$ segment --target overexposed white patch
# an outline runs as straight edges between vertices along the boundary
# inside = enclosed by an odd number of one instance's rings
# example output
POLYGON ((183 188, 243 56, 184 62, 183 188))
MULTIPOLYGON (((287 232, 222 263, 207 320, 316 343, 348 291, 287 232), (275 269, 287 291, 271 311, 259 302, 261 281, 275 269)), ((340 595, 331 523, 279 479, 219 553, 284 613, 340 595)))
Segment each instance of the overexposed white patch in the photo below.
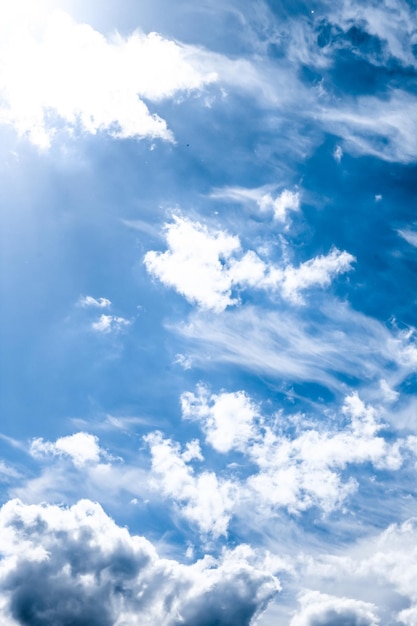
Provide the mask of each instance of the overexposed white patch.
MULTIPOLYGON (((151 137, 173 142, 173 135, 162 118, 151 112, 142 98, 154 102, 193 90, 198 90, 216 78, 214 72, 204 72, 188 58, 187 49, 154 33, 147 35, 137 32, 126 38, 117 35, 109 39, 86 24, 78 24, 63 11, 55 11, 43 19, 42 26, 34 30, 27 24, 15 20, 9 33, 6 28, 0 49, 2 60, 0 67, 0 87, 2 94, 0 110, 0 122, 11 124, 20 135, 27 135, 31 142, 42 148, 48 147, 56 131, 62 127, 93 134, 104 131, 115 137, 151 137)), ((0 10, 0 18, 7 21, 9 13, 4 8, 0 10)))

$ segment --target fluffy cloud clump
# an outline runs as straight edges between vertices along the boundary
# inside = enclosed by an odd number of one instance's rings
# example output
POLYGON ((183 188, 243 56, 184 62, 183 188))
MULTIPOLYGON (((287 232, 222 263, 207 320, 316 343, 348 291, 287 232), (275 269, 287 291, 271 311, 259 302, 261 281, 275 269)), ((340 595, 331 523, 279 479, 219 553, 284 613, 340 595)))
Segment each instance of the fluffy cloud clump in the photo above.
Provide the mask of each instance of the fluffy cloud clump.
POLYGON ((376 613, 376 607, 369 603, 343 597, 335 597, 317 592, 308 592, 302 596, 300 601, 301 609, 299 613, 293 617, 289 626, 376 626, 380 623, 376 613))
POLYGON ((183 418, 200 422, 206 435, 207 442, 220 452, 226 453, 233 449, 245 449, 247 443, 255 434, 253 424, 258 414, 257 408, 245 392, 240 391, 233 393, 210 394, 204 386, 199 386, 196 394, 188 392, 182 395, 181 400, 183 418))
POLYGON ((98 463, 102 454, 102 451, 99 446, 97 437, 88 433, 83 432, 79 432, 72 435, 59 438, 54 442, 45 441, 41 438, 37 438, 32 441, 30 449, 31 454, 36 458, 49 455, 60 457, 69 457, 77 468, 90 463, 98 463))
POLYGON ((154 474, 153 487, 165 496, 174 500, 181 515, 190 522, 197 525, 202 533, 209 533, 215 537, 226 534, 235 500, 238 496, 238 487, 233 481, 219 477, 212 471, 195 472, 189 463, 194 459, 203 460, 199 446, 194 442, 190 442, 182 453, 179 445, 169 439, 164 438, 161 433, 157 432, 146 436, 146 440, 150 448, 152 459, 152 469, 154 474))
POLYGON ((183 451, 181 446, 157 432, 146 437, 152 455, 153 488, 174 502, 177 512, 194 525, 204 534, 226 535, 232 518, 247 514, 248 506, 271 513, 284 509, 294 515, 315 507, 328 514, 341 506, 358 489, 358 481, 347 472, 348 468, 369 463, 377 470, 397 471, 411 454, 414 443, 410 438, 388 442, 380 432, 383 427, 374 408, 364 404, 357 394, 348 395, 341 409, 341 418, 345 423, 324 431, 319 422, 311 422, 303 427, 306 416, 275 416, 272 421, 262 417, 257 407, 244 392, 213 394, 200 385, 195 393, 182 394, 183 419, 200 422, 207 444, 221 454, 240 454, 239 461, 247 468, 246 475, 238 480, 231 472, 200 471, 191 461, 204 461, 199 443, 195 440, 188 443, 183 451))
POLYGON ((215 623, 221 626, 249 626, 279 589, 279 582, 246 545, 225 552, 217 559, 207 556, 191 565, 183 565, 177 561, 160 558, 151 543, 142 537, 130 535, 127 529, 118 527, 97 504, 84 500, 68 509, 52 506, 24 505, 17 499, 4 504, 0 512, 0 550, 3 558, 0 563, 0 618, 4 626, 64 626, 133 626, 139 623, 146 625, 176 626, 209 625, 215 623))
POLYGON ((232 294, 233 289, 255 288, 271 292, 279 292, 283 298, 295 304, 303 304, 302 292, 313 287, 327 287, 337 275, 350 271, 355 258, 347 252, 334 249, 326 256, 318 256, 307 261, 296 267, 289 264, 281 267, 265 262, 252 250, 243 253, 239 238, 219 230, 210 230, 204 225, 175 215, 173 222, 165 225, 168 250, 164 252, 150 251, 145 255, 144 263, 148 271, 166 285, 172 287, 192 303, 196 303, 202 308, 221 312, 229 306, 238 304, 240 300, 232 294))

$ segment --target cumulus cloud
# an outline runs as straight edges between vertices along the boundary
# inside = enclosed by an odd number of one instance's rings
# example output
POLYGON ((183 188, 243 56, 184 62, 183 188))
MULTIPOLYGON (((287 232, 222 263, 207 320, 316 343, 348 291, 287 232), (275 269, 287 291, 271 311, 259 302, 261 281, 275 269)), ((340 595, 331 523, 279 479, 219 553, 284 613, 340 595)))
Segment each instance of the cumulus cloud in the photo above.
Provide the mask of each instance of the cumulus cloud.
POLYGON ((203 460, 199 445, 192 441, 183 453, 179 445, 157 433, 151 433, 146 438, 151 450, 155 489, 177 503, 178 511, 183 517, 198 525, 201 531, 215 535, 225 534, 233 515, 245 515, 248 502, 258 510, 276 511, 283 508, 292 513, 299 513, 313 507, 319 507, 325 514, 335 510, 357 489, 359 483, 344 472, 348 467, 369 463, 377 470, 398 471, 408 451, 414 451, 414 441, 398 439, 388 443, 380 433, 383 426, 379 421, 374 407, 365 405, 357 394, 348 395, 341 409, 338 424, 331 429, 322 427, 319 418, 313 421, 305 415, 291 416, 280 414, 269 420, 260 416, 258 408, 244 392, 209 394, 207 389, 199 386, 196 393, 185 393, 182 397, 183 418, 199 421, 206 436, 206 442, 222 455, 238 451, 244 454, 245 477, 237 480, 228 471, 218 473, 195 469, 188 463, 194 459, 203 460))
POLYGON ((327 255, 322 255, 309 260, 303 263, 299 267, 287 266, 282 273, 271 269, 270 276, 266 278, 266 284, 280 282, 283 296, 294 303, 302 303, 303 299, 300 292, 312 287, 317 286, 324 287, 329 285, 334 277, 347 272, 351 270, 355 257, 345 251, 341 252, 335 248, 327 255))
POLYGON ((232 393, 210 394, 204 386, 200 385, 197 389, 197 393, 188 392, 181 395, 181 402, 183 418, 199 421, 206 435, 207 442, 219 452, 226 453, 233 449, 244 449, 248 441, 255 436, 254 422, 259 416, 257 408, 245 392, 241 391, 232 393))
MULTIPOLYGON (((62 126, 94 134, 100 131, 105 131, 116 137, 149 137, 172 141, 173 135, 162 118, 150 111, 143 99, 153 102, 193 90, 199 90, 215 79, 215 73, 201 71, 191 59, 187 48, 153 33, 146 35, 135 33, 126 38, 116 35, 110 40, 86 24, 78 24, 63 11, 55 11, 47 17, 36 33, 19 21, 14 22, 11 32, 6 31, 1 50, 0 86, 2 93, 0 112, 0 122, 10 124, 22 135, 27 135, 31 142, 41 147, 48 147, 55 132, 62 126)), ((6 24, 10 13, 4 8, 0 14, 6 24)))
POLYGON ((398 623, 414 626, 417 613, 417 595, 415 583, 417 572, 417 525, 415 517, 400 523, 392 524, 381 532, 370 535, 345 548, 342 553, 317 555, 301 559, 302 574, 306 574, 309 586, 325 587, 337 590, 349 588, 352 594, 361 599, 373 598, 377 600, 382 623, 398 623), (368 581, 372 581, 371 589, 368 581))
POLYGON ((204 471, 197 474, 188 463, 194 458, 202 460, 201 452, 194 444, 190 449, 188 445, 182 454, 179 445, 163 437, 161 433, 155 432, 146 436, 145 440, 150 448, 152 459, 152 470, 155 475, 155 486, 158 491, 162 490, 165 496, 169 497, 178 503, 179 511, 190 522, 197 525, 202 533, 210 533, 214 536, 225 535, 227 530, 235 500, 237 496, 237 486, 229 480, 220 478, 214 472, 204 471))
POLYGON ((377 626, 380 622, 378 617, 376 608, 373 604, 349 598, 331 596, 314 591, 310 591, 302 595, 300 599, 301 609, 291 620, 290 626, 377 626))
POLYGON ((220 311, 237 301, 231 297, 231 281, 224 269, 224 263, 230 258, 232 254, 240 249, 240 242, 238 237, 230 235, 222 231, 210 232, 205 226, 175 215, 173 223, 166 225, 166 239, 169 249, 164 253, 152 251, 148 252, 145 257, 145 264, 148 272, 156 276, 165 284, 174 287, 188 299, 205 307, 220 311))
POLYGON ((98 463, 102 453, 96 436, 83 432, 79 432, 72 435, 58 438, 55 442, 45 441, 41 438, 36 438, 31 442, 30 451, 33 456, 38 458, 44 456, 49 455, 61 457, 64 456, 70 457, 75 466, 81 467, 88 463, 98 463))
POLYGON ((241 546, 233 550, 225 550, 219 559, 208 556, 189 566, 159 557, 151 543, 142 537, 130 535, 128 529, 118 527, 96 503, 84 499, 68 509, 55 506, 24 505, 18 499, 5 503, 0 512, 0 594, 0 616, 3 624, 33 626, 44 624, 51 626, 70 624, 74 626, 132 626, 136 624, 170 626, 217 623, 221 626, 249 626, 280 588, 278 580, 269 569, 266 561, 256 556, 248 546, 241 546))
POLYGON ((107 334, 112 332, 116 332, 116 333, 130 325, 131 321, 125 318, 118 316, 102 314, 99 319, 91 324, 91 328, 95 331, 101 333, 107 334))
POLYGON ((266 426, 261 440, 253 443, 247 450, 247 454, 258 465, 260 472, 248 478, 248 484, 263 502, 272 506, 283 506, 294 512, 317 506, 328 512, 339 506, 357 487, 357 483, 352 479, 343 480, 341 472, 348 465, 371 463, 378 469, 398 470, 403 461, 398 441, 390 444, 377 434, 381 427, 377 420, 374 407, 365 406, 356 393, 347 397, 341 411, 349 420, 346 427, 336 430, 321 430, 318 424, 314 427, 302 429, 296 437, 277 434, 271 427, 266 426))
MULTIPOLYGON (((229 306, 238 304, 238 298, 233 296, 233 288, 256 288, 274 292, 278 291, 282 297, 295 304, 303 304, 302 291, 317 286, 323 287, 328 286, 334 277, 351 270, 354 257, 348 253, 334 249, 326 256, 319 256, 309 260, 296 267, 290 264, 281 268, 264 261, 252 250, 243 253, 239 238, 220 230, 210 230, 204 225, 175 215, 173 222, 165 225, 168 250, 164 252, 150 251, 145 255, 144 262, 148 272, 155 276, 163 283, 174 288, 192 303, 197 303, 200 307, 220 312, 229 306)), ((282 206, 286 205, 287 201, 283 201, 282 206)))

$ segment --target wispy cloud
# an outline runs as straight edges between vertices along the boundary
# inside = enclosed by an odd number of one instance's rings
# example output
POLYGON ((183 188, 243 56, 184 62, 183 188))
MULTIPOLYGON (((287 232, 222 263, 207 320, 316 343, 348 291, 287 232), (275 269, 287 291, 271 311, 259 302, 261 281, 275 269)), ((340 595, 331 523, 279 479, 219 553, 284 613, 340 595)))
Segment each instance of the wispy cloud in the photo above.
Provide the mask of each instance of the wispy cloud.
POLYGON ((300 212, 300 192, 287 189, 282 190, 279 194, 272 194, 273 190, 270 185, 258 188, 230 187, 219 188, 212 191, 210 195, 212 199, 232 201, 242 204, 249 203, 255 204, 261 212, 272 212, 274 219, 285 224, 289 221, 289 215, 291 211, 296 212, 300 212))
POLYGON ((339 391, 345 387, 339 375, 355 376, 362 384, 385 379, 394 388, 415 368, 417 361, 417 350, 412 336, 393 332, 377 321, 353 310, 346 304, 331 301, 317 305, 318 317, 305 317, 302 310, 285 309, 273 311, 247 306, 238 310, 227 311, 220 317, 200 313, 192 315, 188 321, 170 327, 187 341, 187 355, 196 364, 212 367, 216 363, 233 363, 253 372, 264 372, 284 380, 303 381, 313 381, 339 391))
POLYGON ((417 231, 409 229, 398 229, 397 232, 406 242, 415 247, 417 247, 417 231))

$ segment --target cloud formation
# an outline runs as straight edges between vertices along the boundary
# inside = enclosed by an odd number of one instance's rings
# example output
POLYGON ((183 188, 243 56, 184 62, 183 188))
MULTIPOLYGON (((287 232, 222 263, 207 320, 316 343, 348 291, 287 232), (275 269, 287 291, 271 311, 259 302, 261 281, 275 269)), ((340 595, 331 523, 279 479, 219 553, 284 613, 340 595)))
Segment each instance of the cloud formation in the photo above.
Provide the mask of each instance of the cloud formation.
POLYGON ((300 212, 300 193, 297 191, 292 191, 288 189, 284 189, 277 195, 273 195, 269 186, 264 187, 250 189, 242 187, 227 187, 215 189, 209 196, 214 199, 225 200, 241 203, 254 203, 262 212, 271 211, 275 220, 282 223, 287 224, 289 220, 289 216, 290 212, 300 212))
POLYGON ((132 626, 136 624, 170 626, 216 623, 220 626, 249 626, 280 588, 278 580, 263 561, 247 546, 225 551, 218 559, 208 556, 191 565, 183 565, 176 561, 160 558, 151 543, 142 537, 130 535, 128 529, 118 527, 97 504, 84 499, 68 509, 50 505, 25 505, 16 499, 5 504, 0 511, 0 550, 2 557, 0 564, 0 615, 2 623, 8 626, 61 626, 65 624, 76 626, 132 626))
MULTIPOLYGON (((174 221, 165 225, 168 250, 164 252, 150 251, 145 255, 144 262, 148 272, 157 277, 162 283, 174 288, 189 301, 203 308, 220 312, 228 307, 239 303, 238 297, 233 295, 233 289, 255 288, 271 292, 279 292, 283 298, 295 304, 303 304, 302 292, 313 287, 327 287, 337 275, 350 271, 355 258, 347 252, 332 249, 328 255, 322 255, 311 259, 296 267, 290 264, 279 267, 264 261, 252 250, 243 253, 239 238, 220 230, 209 230, 205 225, 174 215, 174 221)), ((283 208, 289 201, 279 200, 283 208)), ((292 196, 290 202, 295 202, 292 196)))
POLYGON ((118 316, 102 314, 99 319, 91 324, 91 328, 95 331, 101 333, 108 334, 112 332, 116 332, 116 333, 130 325, 131 321, 125 318, 118 316))
POLYGON ((111 301, 108 299, 103 297, 95 298, 92 296, 86 295, 88 296, 81 296, 78 301, 78 305, 82 307, 107 308, 111 306, 111 301))
POLYGON ((301 596, 300 602, 301 606, 300 612, 291 619, 290 626, 377 626, 380 621, 377 615, 376 607, 370 603, 343 597, 339 597, 331 596, 317 592, 307 592, 301 596))
POLYGON ((209 533, 215 537, 226 534, 232 511, 237 495, 237 486, 233 481, 219 477, 212 471, 195 472, 193 468, 189 463, 194 459, 203 460, 199 446, 194 442, 190 442, 182 453, 179 445, 169 439, 164 438, 161 433, 155 432, 146 436, 145 441, 149 444, 152 460, 152 470, 154 474, 154 488, 177 503, 178 512, 191 523, 196 525, 202 533, 209 533))
POLYGON ((255 436, 254 422, 259 416, 258 409, 245 392, 241 391, 231 393, 209 394, 208 389, 201 385, 197 389, 197 393, 187 392, 181 395, 181 402, 183 418, 200 422, 206 435, 206 441, 219 452, 226 453, 233 449, 245 449, 248 441, 255 436))
POLYGON ((415 451, 415 439, 387 441, 381 433, 383 426, 378 420, 376 410, 364 404, 357 394, 347 396, 341 410, 341 417, 346 423, 332 429, 321 427, 319 418, 296 415, 292 416, 280 414, 268 419, 260 415, 259 410, 244 392, 211 394, 201 385, 195 393, 182 394, 183 418, 196 420, 201 424, 207 444, 221 454, 229 454, 229 459, 233 459, 232 452, 240 452, 239 463, 246 475, 238 479, 229 471, 200 471, 189 463, 194 460, 204 461, 198 441, 189 441, 183 452, 178 444, 156 432, 145 436, 151 450, 154 488, 176 503, 179 514, 199 527, 200 531, 218 536, 226 533, 233 515, 245 515, 248 506, 271 513, 283 508, 294 515, 316 506, 326 514, 340 507, 358 488, 358 482, 347 469, 356 465, 371 464, 375 470, 398 471, 407 457, 415 451))
MULTIPOLYGON (((126 38, 116 35, 109 39, 86 24, 77 24, 67 13, 56 11, 46 17, 39 34, 19 21, 14 23, 11 32, 5 36, 0 52, 3 60, 0 66, 0 87, 2 94, 0 105, 0 122, 12 125, 20 135, 27 135, 31 142, 42 148, 48 147, 55 133, 62 127, 93 134, 104 131, 115 137, 156 138, 173 142, 173 135, 164 119, 151 112, 144 100, 155 103, 165 98, 172 98, 177 94, 201 89, 216 78, 214 72, 204 72, 191 61, 188 49, 153 32, 147 35, 137 32, 126 38)), ((0 15, 7 21, 9 14, 4 8, 0 15)))
POLYGON ((88 463, 98 463, 102 452, 98 443, 98 437, 84 432, 79 432, 72 435, 58 438, 55 442, 45 441, 41 438, 37 438, 32 441, 30 448, 30 453, 37 458, 48 455, 61 457, 66 456, 70 458, 76 467, 81 467, 88 463))

